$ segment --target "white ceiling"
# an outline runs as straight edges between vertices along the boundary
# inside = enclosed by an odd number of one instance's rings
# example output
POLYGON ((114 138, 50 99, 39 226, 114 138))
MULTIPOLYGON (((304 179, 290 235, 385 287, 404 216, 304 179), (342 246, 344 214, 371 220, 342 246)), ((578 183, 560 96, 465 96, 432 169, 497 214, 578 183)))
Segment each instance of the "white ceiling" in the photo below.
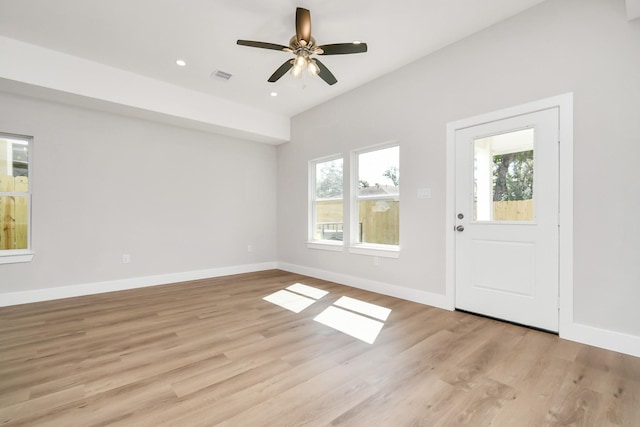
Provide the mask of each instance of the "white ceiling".
POLYGON ((297 0, 107 0, 0 0, 0 36, 53 50, 205 94, 213 99, 227 100, 286 117, 295 115, 544 1, 540 0, 397 0, 393 2, 377 0, 297 0), (297 5, 311 10, 312 34, 320 45, 358 40, 368 42, 368 53, 322 57, 322 61, 338 79, 337 85, 329 86, 317 77, 306 76, 300 80, 287 74, 276 83, 268 83, 267 79, 288 57, 286 53, 235 45, 237 39, 259 40, 286 45, 295 31, 294 20, 297 5), (215 69, 234 75, 227 83, 212 79, 210 75, 215 69), (181 69, 174 63, 177 58, 185 59, 187 66, 181 69), (277 97, 269 96, 272 91, 279 92, 277 97))

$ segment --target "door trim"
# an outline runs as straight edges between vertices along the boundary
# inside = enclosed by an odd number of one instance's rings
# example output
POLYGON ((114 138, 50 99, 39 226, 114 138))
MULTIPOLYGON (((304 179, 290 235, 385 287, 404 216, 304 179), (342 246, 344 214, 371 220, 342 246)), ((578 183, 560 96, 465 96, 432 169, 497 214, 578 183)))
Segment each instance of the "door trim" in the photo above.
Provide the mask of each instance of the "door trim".
POLYGON ((446 300, 450 310, 455 309, 455 185, 455 149, 456 131, 470 127, 521 115, 557 107, 559 111, 559 211, 559 331, 561 337, 564 331, 570 330, 573 323, 573 93, 560 95, 448 123, 447 125, 446 198, 446 300))

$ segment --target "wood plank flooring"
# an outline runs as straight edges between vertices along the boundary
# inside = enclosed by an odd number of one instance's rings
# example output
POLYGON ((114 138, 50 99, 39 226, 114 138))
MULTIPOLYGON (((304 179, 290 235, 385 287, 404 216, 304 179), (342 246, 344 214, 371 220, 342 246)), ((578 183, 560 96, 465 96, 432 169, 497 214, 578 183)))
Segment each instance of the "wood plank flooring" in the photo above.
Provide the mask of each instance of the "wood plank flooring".
POLYGON ((61 300, 0 308, 0 424, 4 426, 351 426, 640 426, 640 359, 559 339, 553 335, 460 312, 450 312, 273 269, 263 272, 61 300), (347 296, 392 309, 375 343, 371 345, 312 320, 342 296, 347 296), (325 290, 330 293, 298 314, 261 299, 297 282, 325 290))

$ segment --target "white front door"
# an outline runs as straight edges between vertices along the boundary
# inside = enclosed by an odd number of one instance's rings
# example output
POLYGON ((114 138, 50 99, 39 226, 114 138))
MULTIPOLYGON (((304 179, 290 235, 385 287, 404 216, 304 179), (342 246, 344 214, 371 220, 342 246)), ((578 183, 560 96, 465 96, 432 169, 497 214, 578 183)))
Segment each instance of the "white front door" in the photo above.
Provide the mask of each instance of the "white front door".
POLYGON ((558 222, 559 184, 558 107, 544 110, 457 130, 455 134, 455 227, 455 304, 457 308, 551 331, 558 331, 558 299, 559 237, 558 222))

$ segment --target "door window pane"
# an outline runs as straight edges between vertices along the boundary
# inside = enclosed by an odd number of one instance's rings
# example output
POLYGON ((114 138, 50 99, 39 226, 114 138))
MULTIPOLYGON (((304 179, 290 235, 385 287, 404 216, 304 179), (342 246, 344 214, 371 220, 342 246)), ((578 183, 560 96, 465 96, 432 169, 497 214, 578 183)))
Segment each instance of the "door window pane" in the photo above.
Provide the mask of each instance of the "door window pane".
POLYGON ((534 128, 520 130, 474 140, 474 221, 533 221, 534 217, 534 128))

